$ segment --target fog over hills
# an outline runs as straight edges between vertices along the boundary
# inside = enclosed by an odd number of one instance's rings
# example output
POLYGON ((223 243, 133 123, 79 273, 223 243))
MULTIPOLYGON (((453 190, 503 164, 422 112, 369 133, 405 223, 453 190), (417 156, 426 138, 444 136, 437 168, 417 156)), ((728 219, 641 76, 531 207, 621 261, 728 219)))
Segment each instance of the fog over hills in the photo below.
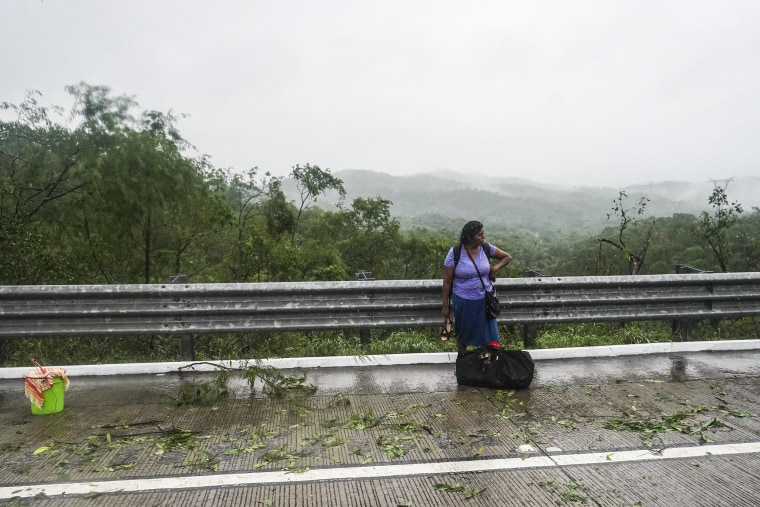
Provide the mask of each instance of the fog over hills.
MULTIPOLYGON (((521 229, 533 232, 598 228, 611 224, 607 217, 621 190, 626 193, 625 208, 635 207, 643 195, 650 199, 644 217, 668 217, 678 213, 698 214, 703 211, 712 212, 708 200, 716 184, 725 187, 730 202, 739 201, 747 214, 751 213, 753 207, 760 207, 760 177, 737 178, 730 180, 726 187, 726 180, 694 182, 673 181, 653 182, 616 188, 583 184, 570 188, 533 182, 522 178, 489 177, 444 171, 406 176, 395 176, 383 173, 363 170, 342 170, 332 174, 343 181, 347 206, 357 197, 370 198, 381 197, 392 202, 391 211, 404 227, 419 226, 434 228, 458 227, 467 220, 479 219, 491 230, 521 229)), ((337 193, 331 193, 319 199, 316 205, 330 209, 337 201, 337 193)), ((297 195, 293 181, 285 181, 283 186, 288 199, 297 200, 297 195)))

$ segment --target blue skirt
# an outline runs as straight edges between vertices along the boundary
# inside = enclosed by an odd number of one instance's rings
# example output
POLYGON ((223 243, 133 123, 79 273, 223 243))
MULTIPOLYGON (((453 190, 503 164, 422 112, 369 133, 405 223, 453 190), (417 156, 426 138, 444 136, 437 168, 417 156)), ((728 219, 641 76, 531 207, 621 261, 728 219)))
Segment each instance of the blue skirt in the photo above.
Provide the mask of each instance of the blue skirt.
POLYGON ((457 339, 460 343, 477 347, 485 346, 491 342, 499 342, 499 338, 498 325, 496 319, 487 319, 485 313, 485 298, 477 300, 470 300, 462 298, 456 295, 452 295, 451 301, 454 313, 454 332, 457 339))

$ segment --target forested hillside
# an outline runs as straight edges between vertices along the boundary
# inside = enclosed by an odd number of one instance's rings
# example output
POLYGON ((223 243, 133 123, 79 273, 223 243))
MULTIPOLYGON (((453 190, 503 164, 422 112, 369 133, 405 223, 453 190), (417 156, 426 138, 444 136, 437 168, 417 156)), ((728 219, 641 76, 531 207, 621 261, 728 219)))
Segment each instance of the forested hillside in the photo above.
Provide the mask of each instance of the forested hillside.
POLYGON ((288 178, 278 178, 256 168, 241 172, 214 167, 207 157, 196 156, 177 128, 177 118, 167 113, 141 110, 132 97, 113 96, 108 88, 81 84, 67 88, 76 103, 71 111, 42 105, 39 95, 31 92, 22 104, 3 103, 0 127, 0 284, 64 284, 163 283, 178 273, 189 275, 191 282, 249 282, 353 279, 358 270, 370 270, 377 279, 440 278, 443 258, 466 220, 479 219, 485 223, 488 240, 511 252, 515 259, 503 276, 521 276, 526 267, 554 275, 672 273, 677 262, 712 271, 757 270, 760 262, 758 179, 693 183, 655 183, 624 189, 581 187, 565 190, 513 178, 488 178, 450 173, 397 177, 364 171, 336 171, 295 161, 288 178))
MULTIPOLYGON (((508 231, 516 229, 540 233, 562 230, 597 229, 606 225, 613 201, 624 190, 630 201, 637 201, 643 197, 649 198, 647 211, 650 216, 667 217, 681 213, 697 215, 710 209, 708 198, 716 186, 725 187, 732 199, 743 204, 745 208, 760 207, 760 177, 756 177, 697 182, 675 181, 655 182, 618 188, 584 185, 567 188, 536 183, 520 178, 471 176, 447 171, 409 176, 394 176, 377 172, 357 170, 344 170, 334 173, 342 180, 348 202, 355 197, 382 197, 391 201, 391 211, 404 227, 417 225, 439 229, 448 227, 450 222, 458 223, 473 218, 486 222, 492 230, 508 231)), ((330 209, 337 203, 338 195, 329 191, 318 205, 330 209)), ((286 195, 295 196, 295 182, 286 180, 283 185, 286 195)))

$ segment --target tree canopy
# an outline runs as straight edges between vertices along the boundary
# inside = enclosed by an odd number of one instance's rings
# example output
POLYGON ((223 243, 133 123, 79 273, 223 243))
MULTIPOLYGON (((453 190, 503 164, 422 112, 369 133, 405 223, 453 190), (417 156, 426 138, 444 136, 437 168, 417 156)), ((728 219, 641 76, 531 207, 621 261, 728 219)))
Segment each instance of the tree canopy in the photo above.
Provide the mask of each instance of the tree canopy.
MULTIPOLYGON (((346 204, 344 183, 329 170, 313 163, 295 164, 287 178, 275 177, 253 165, 246 171, 215 168, 207 157, 198 156, 178 128, 182 117, 169 112, 142 111, 134 97, 114 96, 108 88, 81 83, 66 88, 73 100, 71 111, 43 105, 39 92, 30 92, 20 104, 0 103, 4 119, 0 123, 0 284, 114 283, 163 283, 181 272, 195 282, 245 282, 353 279, 357 270, 371 271, 376 279, 420 279, 441 277, 443 259, 462 225, 449 217, 439 217, 440 227, 404 226, 391 212, 392 201, 381 195, 357 198, 346 204), (337 208, 328 211, 312 205, 328 193, 340 196, 337 208), (298 197, 289 201, 282 189, 286 179, 296 186, 298 197)), ((710 271, 757 271, 760 260, 760 212, 744 213, 740 203, 730 200, 726 186, 718 186, 706 199, 713 210, 699 215, 648 216, 648 197, 630 205, 623 191, 614 200, 609 225, 600 231, 498 232, 487 239, 515 256, 505 276, 521 276, 524 268, 555 276, 671 273, 678 262, 710 271)))

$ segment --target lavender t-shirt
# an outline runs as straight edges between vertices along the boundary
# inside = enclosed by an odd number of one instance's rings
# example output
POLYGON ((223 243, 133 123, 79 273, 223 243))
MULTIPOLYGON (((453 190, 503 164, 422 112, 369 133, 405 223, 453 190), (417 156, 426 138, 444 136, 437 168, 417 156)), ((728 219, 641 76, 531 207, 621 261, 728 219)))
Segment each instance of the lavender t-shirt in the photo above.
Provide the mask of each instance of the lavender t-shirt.
MULTIPOLYGON (((453 283, 453 293, 461 298, 472 300, 482 299, 486 296, 483 286, 478 278, 478 274, 473 263, 468 256, 466 251, 463 246, 458 264, 455 269, 453 283)), ((486 288, 491 291, 492 285, 489 278, 490 268, 489 260, 486 256, 483 248, 479 248, 477 257, 474 259, 486 288)), ((454 267, 454 250, 453 247, 449 250, 444 262, 444 266, 449 267, 454 267)), ((492 255, 497 247, 490 245, 490 254, 492 255)))

